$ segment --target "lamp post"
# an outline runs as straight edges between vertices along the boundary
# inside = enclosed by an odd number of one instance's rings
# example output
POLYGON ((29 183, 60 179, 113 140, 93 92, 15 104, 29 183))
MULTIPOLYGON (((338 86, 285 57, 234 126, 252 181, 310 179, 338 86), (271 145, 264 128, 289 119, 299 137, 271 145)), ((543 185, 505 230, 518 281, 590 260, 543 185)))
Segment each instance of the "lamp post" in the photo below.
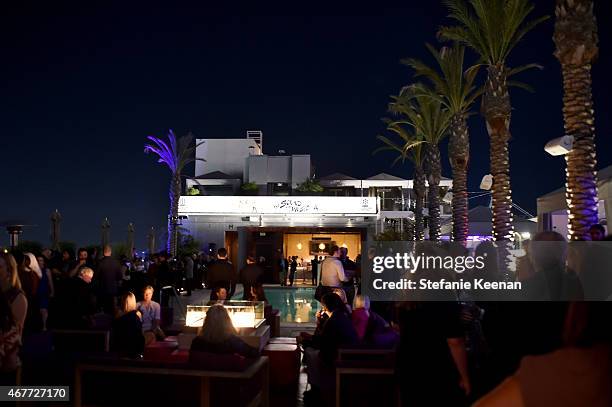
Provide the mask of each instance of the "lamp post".
POLYGON ((135 227, 133 223, 129 222, 127 230, 128 234, 127 238, 127 242, 128 258, 133 259, 135 243, 134 240, 135 227))
POLYGON ((149 257, 150 257, 155 253, 156 245, 156 241, 155 228, 151 227, 149 232, 147 235, 147 242, 148 242, 147 246, 149 257))
POLYGON ((53 250, 59 250, 60 232, 60 224, 62 219, 61 215, 57 209, 52 214, 50 218, 51 222, 51 241, 53 250))
POLYGON ((111 225, 108 219, 109 218, 105 218, 101 225, 102 233, 102 241, 101 239, 102 247, 102 252, 106 246, 109 245, 110 241, 110 229, 111 225))

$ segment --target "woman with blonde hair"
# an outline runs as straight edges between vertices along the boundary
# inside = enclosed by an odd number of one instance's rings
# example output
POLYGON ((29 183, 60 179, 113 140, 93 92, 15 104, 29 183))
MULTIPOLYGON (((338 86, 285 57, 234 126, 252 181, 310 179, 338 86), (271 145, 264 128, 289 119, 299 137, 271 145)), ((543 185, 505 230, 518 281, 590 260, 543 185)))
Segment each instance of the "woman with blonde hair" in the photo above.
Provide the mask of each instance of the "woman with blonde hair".
POLYGON ((228 312, 224 306, 220 304, 216 304, 208 308, 201 332, 192 342, 190 352, 204 352, 222 354, 238 354, 245 357, 255 357, 259 355, 259 350, 248 345, 237 336, 237 332, 233 325, 228 312))
POLYGON ((14 257, 10 254, 1 252, 0 257, 0 384, 5 385, 9 384, 14 385, 14 373, 21 364, 19 356, 19 351, 22 341, 22 334, 27 313, 28 303, 25 295, 21 289, 20 281, 18 277, 17 264, 14 257))
POLYGON ((142 324, 140 314, 137 310, 136 301, 134 293, 128 292, 122 295, 119 316, 113 322, 111 333, 111 346, 113 350, 129 357, 139 357, 144 351, 145 339, 142 332, 142 324))
POLYGON ((22 334, 28 309, 28 301, 21 287, 21 283, 18 274, 18 267, 15 258, 10 253, 0 253, 0 290, 4 293, 12 311, 13 316, 18 327, 20 335, 22 334))

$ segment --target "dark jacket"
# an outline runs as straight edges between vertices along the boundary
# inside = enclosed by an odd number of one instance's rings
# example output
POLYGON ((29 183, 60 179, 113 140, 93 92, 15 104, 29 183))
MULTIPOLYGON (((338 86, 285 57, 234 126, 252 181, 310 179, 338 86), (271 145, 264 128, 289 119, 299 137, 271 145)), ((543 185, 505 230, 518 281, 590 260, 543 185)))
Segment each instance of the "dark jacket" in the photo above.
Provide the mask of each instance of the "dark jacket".
POLYGON ((247 264, 240 272, 240 283, 251 286, 255 285, 261 282, 263 275, 263 269, 259 266, 255 264, 247 264))
POLYGON ((113 351, 132 357, 144 353, 144 337, 142 331, 142 324, 140 319, 136 313, 136 311, 132 311, 121 316, 113 321, 111 333, 111 346, 113 351))
POLYGON ((333 364, 337 356, 338 349, 343 346, 356 344, 358 339, 350 317, 345 313, 340 311, 336 311, 331 316, 324 324, 319 339, 320 357, 326 364, 333 364))
POLYGON ((238 354, 245 357, 255 357, 259 356, 259 352, 257 349, 250 346, 237 336, 233 335, 225 341, 221 343, 213 343, 207 342, 201 335, 193 339, 191 346, 190 351, 205 352, 219 354, 238 354))
POLYGON ((65 311, 65 317, 64 321, 66 327, 76 329, 84 329, 91 328, 93 321, 93 316, 96 312, 96 298, 94 294, 92 284, 85 281, 78 277, 74 277, 67 280, 66 293, 63 308, 65 311))
POLYGON ((234 294, 237 278, 236 271, 232 263, 224 259, 223 260, 219 260, 209 266, 207 277, 209 286, 213 289, 219 287, 225 287, 228 292, 228 297, 230 297, 234 294))
POLYGON ((98 290, 101 295, 117 295, 118 291, 118 282, 122 280, 123 274, 120 262, 116 259, 109 256, 106 256, 100 260, 94 276, 98 283, 98 290))

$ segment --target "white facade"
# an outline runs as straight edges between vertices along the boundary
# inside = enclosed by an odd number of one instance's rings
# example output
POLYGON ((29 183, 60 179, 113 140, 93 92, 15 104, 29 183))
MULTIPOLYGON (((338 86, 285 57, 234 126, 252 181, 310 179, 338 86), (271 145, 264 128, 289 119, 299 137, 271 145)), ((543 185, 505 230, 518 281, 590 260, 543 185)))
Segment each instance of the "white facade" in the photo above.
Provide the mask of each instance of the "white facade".
POLYGON ((266 185, 270 183, 281 183, 290 185, 293 189, 310 177, 311 171, 311 166, 310 155, 273 156, 263 155, 256 155, 247 157, 246 165, 243 178, 245 182, 251 182, 260 185, 266 185))
MULTIPOLYGON (((564 236, 568 236, 568 210, 565 192, 565 188, 561 188, 537 198, 538 230, 551 230, 556 231, 564 236)), ((607 226, 607 233, 611 233, 610 222, 612 215, 612 165, 598 171, 597 177, 598 199, 598 217, 601 223, 607 226)))
POLYGON ((246 161, 249 156, 263 154, 260 147, 254 139, 243 138, 241 139, 197 139, 196 143, 202 143, 196 150, 196 157, 206 161, 197 160, 195 166, 195 176, 197 177, 215 171, 219 171, 235 178, 242 178, 245 171, 246 161))
MULTIPOLYGON (((307 154, 268 156, 262 152, 262 134, 258 133, 259 138, 227 139, 206 139, 196 152, 196 156, 206 161, 196 161, 195 176, 186 182, 186 186, 198 188, 199 195, 181 196, 179 203, 179 213, 182 227, 188 229, 191 235, 205 246, 228 247, 238 264, 243 264, 248 250, 265 250, 270 244, 279 245, 264 240, 273 235, 275 240, 281 234, 344 234, 358 237, 358 241, 369 240, 390 227, 402 233, 406 219, 412 219, 413 181, 383 173, 361 180, 342 174, 335 174, 319 179, 324 191, 316 196, 304 196, 295 189, 312 176, 311 156, 307 154), (254 183, 259 188, 242 188, 246 183, 254 183)), ((450 217, 450 207, 442 202, 441 207, 441 219, 450 217)), ((441 182, 441 188, 451 188, 452 181, 444 178, 441 182)))

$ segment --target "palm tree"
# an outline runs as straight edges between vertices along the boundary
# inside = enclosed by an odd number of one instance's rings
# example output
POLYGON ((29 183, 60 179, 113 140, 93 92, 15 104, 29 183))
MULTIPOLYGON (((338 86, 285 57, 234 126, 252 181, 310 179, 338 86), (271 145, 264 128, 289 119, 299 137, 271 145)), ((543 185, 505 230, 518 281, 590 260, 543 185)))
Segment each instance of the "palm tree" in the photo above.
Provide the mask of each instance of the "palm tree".
POLYGON ((172 130, 169 130, 167 142, 157 137, 152 136, 146 137, 153 143, 145 145, 145 153, 152 152, 158 156, 158 162, 167 165, 171 172, 171 179, 169 191, 170 207, 170 211, 168 219, 168 233, 167 248, 168 252, 172 257, 176 256, 177 250, 177 235, 178 209, 182 186, 181 177, 182 172, 186 165, 196 160, 195 155, 196 148, 204 142, 193 144, 194 136, 190 133, 177 139, 172 130))
POLYGON ((414 69, 417 77, 421 76, 427 78, 433 87, 433 93, 427 88, 414 90, 418 93, 438 99, 452 115, 450 126, 450 137, 448 149, 449 159, 453 172, 452 202, 453 240, 465 243, 469 234, 468 213, 467 173, 469 158, 469 132, 467 124, 467 118, 470 114, 470 109, 476 98, 482 94, 482 90, 474 85, 478 69, 471 68, 464 72, 464 60, 465 48, 456 43, 452 48, 444 47, 439 51, 426 43, 427 48, 434 57, 439 68, 435 69, 416 59, 406 59, 401 62, 414 69))
POLYGON ((591 225, 597 223, 597 198, 594 114, 591 90, 591 64, 598 54, 597 29, 592 0, 557 0, 556 21, 553 39, 556 45, 555 55, 562 65, 564 94, 564 111, 565 133, 574 137, 573 149, 566 155, 567 175, 566 197, 568 202, 569 212, 568 229, 571 240, 590 240, 588 231, 591 225))
POLYGON ((428 201, 429 223, 429 240, 438 241, 441 233, 440 226, 440 200, 439 185, 441 178, 441 162, 439 146, 440 141, 447 135, 451 117, 450 111, 444 107, 438 99, 414 92, 414 89, 426 89, 425 85, 405 87, 389 106, 391 112, 401 114, 403 119, 397 123, 411 127, 414 131, 424 141, 424 167, 428 185, 427 197, 428 201))
POLYGON ((542 17, 529 21, 525 21, 534 8, 529 0, 444 0, 450 12, 449 16, 460 25, 440 28, 439 35, 441 39, 459 42, 474 50, 480 57, 480 63, 487 67, 487 76, 482 103, 481 112, 485 118, 490 140, 490 166, 494 181, 492 189, 493 235, 496 240, 512 240, 514 235, 512 221, 512 201, 510 185, 508 142, 510 138, 510 129, 511 109, 508 76, 536 66, 532 64, 513 69, 507 68, 507 60, 511 52, 525 35, 532 29, 548 17, 542 17))
POLYGON ((426 190, 426 179, 423 167, 424 156, 423 147, 424 140, 409 129, 405 128, 399 121, 394 121, 390 119, 383 119, 387 126, 387 130, 399 136, 402 140, 402 144, 398 144, 386 137, 381 135, 376 137, 382 141, 384 145, 373 152, 389 150, 399 153, 398 157, 393 161, 392 166, 401 160, 403 162, 407 159, 412 162, 414 170, 413 183, 413 188, 415 195, 414 226, 414 230, 412 238, 416 241, 421 241, 424 237, 423 209, 425 200, 426 190))

